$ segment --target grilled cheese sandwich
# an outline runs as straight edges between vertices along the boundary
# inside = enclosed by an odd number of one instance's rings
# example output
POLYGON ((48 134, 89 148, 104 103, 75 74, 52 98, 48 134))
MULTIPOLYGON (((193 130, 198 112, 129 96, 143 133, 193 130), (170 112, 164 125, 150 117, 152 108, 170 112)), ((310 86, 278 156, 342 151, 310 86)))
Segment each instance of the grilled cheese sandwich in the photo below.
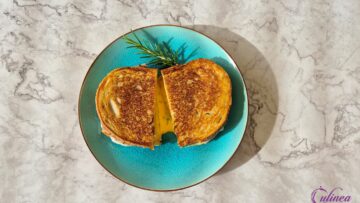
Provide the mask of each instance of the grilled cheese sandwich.
POLYGON ((227 119, 231 103, 231 82, 229 77, 225 71, 217 64, 207 59, 197 59, 184 65, 180 65, 168 68, 161 71, 161 76, 157 77, 157 70, 144 67, 120 68, 113 71, 108 74, 99 85, 96 96, 96 106, 104 134, 110 137, 113 141, 125 145, 131 145, 145 147, 153 149, 156 146, 161 144, 161 139, 162 135, 168 132, 174 132, 177 137, 179 146, 183 147, 185 146, 202 144, 207 142, 213 138, 223 127, 227 119))
POLYGON ((96 108, 102 128, 102 132, 118 143, 125 145, 132 145, 151 148, 154 148, 154 134, 155 128, 154 121, 156 105, 156 94, 157 70, 144 67, 133 67, 131 68, 121 68, 111 71, 102 81, 97 89, 96 98, 96 108))
POLYGON ((161 71, 164 81, 164 85, 166 93, 173 124, 174 133, 176 134, 179 146, 185 146, 202 144, 207 142, 213 138, 223 127, 227 119, 232 101, 231 94, 231 82, 229 77, 222 67, 207 59, 196 59, 184 65, 180 65, 168 68, 161 71))

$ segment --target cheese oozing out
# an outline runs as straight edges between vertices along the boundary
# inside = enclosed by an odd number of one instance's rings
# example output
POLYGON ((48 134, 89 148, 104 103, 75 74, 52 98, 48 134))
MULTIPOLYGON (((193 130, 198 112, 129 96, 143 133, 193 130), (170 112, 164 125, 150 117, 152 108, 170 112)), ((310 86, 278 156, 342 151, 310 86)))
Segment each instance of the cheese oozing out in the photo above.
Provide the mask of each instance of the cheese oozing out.
POLYGON ((155 125, 155 133, 154 144, 155 146, 160 145, 162 135, 168 132, 173 132, 173 124, 169 108, 165 91, 164 86, 163 78, 161 76, 157 79, 156 90, 156 94, 155 121, 154 119, 155 125))

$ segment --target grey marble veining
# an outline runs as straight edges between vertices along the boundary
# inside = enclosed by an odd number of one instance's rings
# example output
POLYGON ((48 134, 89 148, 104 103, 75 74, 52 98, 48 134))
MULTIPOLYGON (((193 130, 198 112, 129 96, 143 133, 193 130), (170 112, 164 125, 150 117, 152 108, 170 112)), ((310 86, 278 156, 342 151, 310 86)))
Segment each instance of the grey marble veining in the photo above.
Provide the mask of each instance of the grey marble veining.
POLYGON ((6 0, 0 2, 0 63, 0 202, 232 202, 311 202, 310 196, 312 191, 320 186, 330 190, 337 186, 344 188, 342 193, 351 195, 354 203, 360 201, 360 38, 360 0, 314 0, 261 0, 249 1, 225 0, 172 1, 162 0, 147 1, 141 0, 104 0, 84 1, 6 0), (81 135, 77 115, 77 102, 81 84, 88 68, 97 55, 112 40, 131 29, 158 23, 168 23, 186 26, 202 32, 217 40, 236 60, 247 83, 250 100, 250 122, 243 142, 231 161, 217 174, 205 182, 191 188, 174 192, 162 193, 141 190, 124 184, 113 177, 100 166, 90 153, 81 135))

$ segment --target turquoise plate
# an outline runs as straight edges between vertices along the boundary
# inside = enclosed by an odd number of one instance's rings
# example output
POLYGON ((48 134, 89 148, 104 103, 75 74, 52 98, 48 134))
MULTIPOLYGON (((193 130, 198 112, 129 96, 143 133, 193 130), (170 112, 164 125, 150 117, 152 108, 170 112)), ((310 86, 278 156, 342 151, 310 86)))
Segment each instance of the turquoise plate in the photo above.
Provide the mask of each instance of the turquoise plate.
POLYGON ((129 184, 140 188, 160 191, 182 189, 200 183, 213 175, 222 168, 235 152, 243 136, 246 126, 248 115, 248 103, 245 85, 242 77, 235 63, 226 51, 213 40, 202 34, 187 28, 170 25, 155 25, 135 30, 123 36, 135 34, 140 38, 159 42, 171 40, 170 45, 172 49, 184 48, 183 58, 184 62, 199 58, 207 58, 213 60, 224 68, 231 78, 233 91, 232 96, 233 102, 228 120, 223 130, 211 141, 204 145, 181 148, 177 145, 175 135, 169 132, 163 136, 163 143, 154 150, 145 149, 138 147, 127 147, 115 144, 107 137, 102 134, 100 125, 95 106, 95 94, 98 86, 102 79, 112 70, 119 67, 134 66, 146 63, 148 59, 140 58, 135 49, 128 48, 121 36, 105 48, 95 60, 84 79, 80 93, 79 104, 79 119, 82 132, 89 149, 102 166, 119 179, 129 184))

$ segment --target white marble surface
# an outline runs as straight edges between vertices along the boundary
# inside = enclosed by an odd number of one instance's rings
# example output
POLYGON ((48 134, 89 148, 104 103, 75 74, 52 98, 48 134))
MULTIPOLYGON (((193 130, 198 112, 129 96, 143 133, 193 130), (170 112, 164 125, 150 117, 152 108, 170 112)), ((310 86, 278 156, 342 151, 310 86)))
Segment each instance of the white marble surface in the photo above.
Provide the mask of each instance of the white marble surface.
POLYGON ((50 0, 6 0, 0 2, 0 54, 1 58, 0 81, 0 202, 277 202, 310 202, 311 192, 320 186, 330 189, 338 185, 344 189, 342 193, 351 195, 353 202, 360 202, 360 36, 360 0, 257 0, 251 1, 233 0, 219 1, 191 0, 187 1, 101 0, 88 1, 74 0, 60 1, 50 0), (168 23, 188 26, 204 32, 219 41, 235 58, 239 64, 249 88, 250 104, 250 124, 243 142, 234 157, 222 171, 205 182, 191 188, 174 192, 162 193, 141 190, 124 184, 113 177, 98 164, 91 154, 82 137, 77 119, 77 102, 81 83, 89 66, 100 51, 115 38, 133 28, 160 23, 168 23))

